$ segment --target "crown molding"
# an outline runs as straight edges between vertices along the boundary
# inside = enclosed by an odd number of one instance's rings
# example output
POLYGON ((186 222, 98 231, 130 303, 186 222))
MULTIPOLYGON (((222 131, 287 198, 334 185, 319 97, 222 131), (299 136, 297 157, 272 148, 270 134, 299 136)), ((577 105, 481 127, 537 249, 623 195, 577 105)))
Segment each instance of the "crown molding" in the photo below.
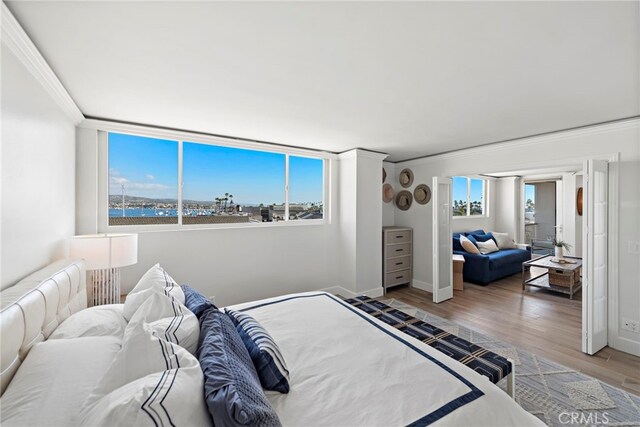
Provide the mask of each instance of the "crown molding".
POLYGON ((360 148, 356 148, 350 150, 339 153, 338 156, 341 159, 346 159, 356 157, 365 157, 374 159, 379 160, 383 160, 387 158, 389 154, 377 152, 365 149, 360 148))
POLYGON ((2 2, 1 17, 1 37, 2 41, 16 56, 20 61, 44 88, 69 118, 76 127, 85 117, 44 58, 10 11, 4 2, 2 2))
POLYGON ((394 163, 397 165, 408 166, 412 166, 429 163, 487 153, 497 152, 523 146, 530 147, 551 142, 559 142, 568 139, 606 133, 619 130, 630 129, 636 128, 640 129, 640 118, 635 117, 624 119, 572 129, 548 133, 541 135, 527 137, 493 143, 454 151, 450 152, 401 161, 394 163))

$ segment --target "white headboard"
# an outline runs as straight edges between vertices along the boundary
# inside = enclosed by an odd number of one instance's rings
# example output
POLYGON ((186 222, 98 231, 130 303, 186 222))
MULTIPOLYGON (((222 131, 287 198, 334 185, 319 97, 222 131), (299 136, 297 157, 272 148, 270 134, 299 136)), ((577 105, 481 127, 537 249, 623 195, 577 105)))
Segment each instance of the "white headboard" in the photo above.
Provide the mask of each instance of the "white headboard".
POLYGON ((85 261, 80 260, 59 260, 30 275, 16 284, 0 292, 0 396, 4 391, 33 345, 45 340, 61 322, 74 313, 87 307, 86 278, 85 261))

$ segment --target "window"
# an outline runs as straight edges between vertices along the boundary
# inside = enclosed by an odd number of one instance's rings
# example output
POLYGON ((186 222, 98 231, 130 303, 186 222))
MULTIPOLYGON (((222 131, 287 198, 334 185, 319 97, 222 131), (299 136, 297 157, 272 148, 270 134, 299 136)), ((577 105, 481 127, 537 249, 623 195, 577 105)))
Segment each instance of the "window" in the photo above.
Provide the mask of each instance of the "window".
POLYGON ((457 176, 452 179, 453 187, 453 217, 478 216, 485 215, 486 211, 485 207, 486 201, 486 180, 474 178, 457 176))
POLYGON ((113 133, 109 133, 109 226, 167 224, 184 225, 238 223, 256 223, 319 219, 324 218, 324 160, 320 158, 294 156, 286 153, 255 150, 216 145, 194 141, 171 141, 113 133), (183 185, 179 192, 179 181, 183 185))
POLYGON ((323 162, 321 159, 289 156, 289 219, 294 220, 323 219, 323 184, 324 180, 323 171, 323 162))
POLYGON ((177 224, 178 220, 178 142, 114 133, 109 133, 109 151, 108 221, 109 225, 177 224))

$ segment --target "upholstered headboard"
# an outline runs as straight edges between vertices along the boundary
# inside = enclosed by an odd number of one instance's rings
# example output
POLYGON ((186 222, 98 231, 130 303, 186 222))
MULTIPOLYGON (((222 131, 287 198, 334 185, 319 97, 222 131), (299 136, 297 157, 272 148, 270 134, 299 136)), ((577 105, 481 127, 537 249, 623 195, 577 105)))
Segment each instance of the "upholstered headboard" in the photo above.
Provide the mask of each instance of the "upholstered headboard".
POLYGON ((85 261, 80 260, 60 260, 30 275, 16 284, 0 292, 0 394, 2 394, 31 348, 36 344, 47 339, 59 324, 72 314, 87 307, 86 278, 85 261))

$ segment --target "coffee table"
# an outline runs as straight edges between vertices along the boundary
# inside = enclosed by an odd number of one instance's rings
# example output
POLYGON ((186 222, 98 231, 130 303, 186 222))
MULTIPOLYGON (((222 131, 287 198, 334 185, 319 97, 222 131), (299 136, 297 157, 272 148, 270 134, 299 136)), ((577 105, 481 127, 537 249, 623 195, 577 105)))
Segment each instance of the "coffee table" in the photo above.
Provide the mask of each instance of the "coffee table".
POLYGON ((560 263, 552 261, 554 257, 551 255, 541 257, 522 263, 522 289, 525 290, 526 286, 531 286, 545 289, 569 295, 570 299, 573 299, 573 295, 582 288, 581 280, 575 281, 575 272, 582 267, 582 259, 575 257, 563 257, 573 263, 560 263), (554 285, 549 283, 549 271, 550 269, 557 273, 565 274, 569 277, 569 282, 568 286, 564 286, 554 285), (544 268, 546 272, 532 278, 526 279, 526 272, 530 270, 530 267, 535 267, 544 268))

